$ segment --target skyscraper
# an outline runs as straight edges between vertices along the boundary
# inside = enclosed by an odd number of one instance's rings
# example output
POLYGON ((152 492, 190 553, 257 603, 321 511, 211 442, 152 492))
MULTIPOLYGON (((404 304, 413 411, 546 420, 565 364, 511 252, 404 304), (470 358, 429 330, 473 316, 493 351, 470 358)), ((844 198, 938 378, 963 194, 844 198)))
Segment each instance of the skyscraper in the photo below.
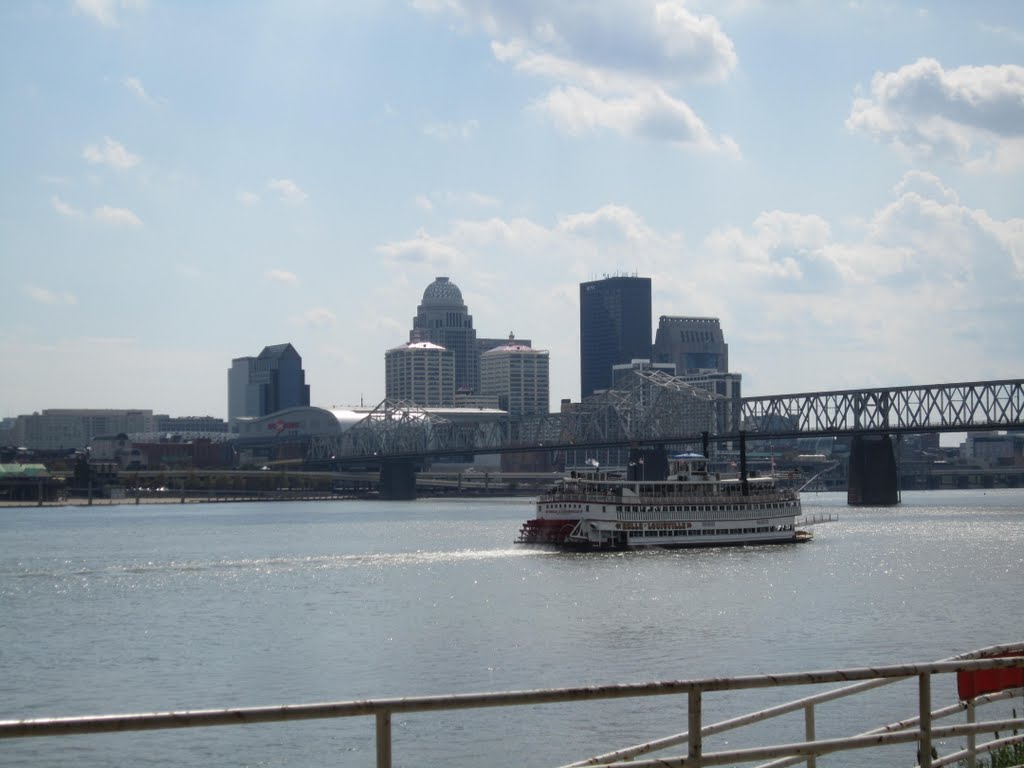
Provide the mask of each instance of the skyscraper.
POLYGON ((657 363, 675 363, 678 375, 683 376, 687 371, 711 370, 723 373, 728 372, 728 345, 725 340, 718 318, 670 316, 660 316, 654 346, 653 361, 657 363))
POLYGON ((257 357, 244 357, 234 359, 228 373, 228 413, 229 423, 242 416, 261 416, 287 408, 310 405, 310 388, 306 382, 301 357, 290 343, 266 346, 257 357))
POLYGON ((425 290, 410 332, 410 342, 431 342, 451 351, 454 357, 455 387, 458 392, 479 392, 479 354, 476 341, 476 332, 459 288, 446 277, 438 277, 425 290))
POLYGON ((586 397, 598 390, 608 389, 612 382, 612 365, 629 363, 634 359, 650 359, 652 330, 651 315, 651 278, 616 276, 580 284, 580 341, 581 397, 586 397))
POLYGON ((430 341, 410 342, 385 352, 386 398, 395 401, 402 400, 411 402, 422 407, 450 407, 454 406, 455 386, 455 375, 454 356, 451 351, 430 341))
POLYGON ((498 396, 498 407, 515 416, 546 415, 549 411, 549 356, 547 351, 534 349, 519 343, 511 335, 506 343, 483 353, 480 359, 481 394, 498 396))

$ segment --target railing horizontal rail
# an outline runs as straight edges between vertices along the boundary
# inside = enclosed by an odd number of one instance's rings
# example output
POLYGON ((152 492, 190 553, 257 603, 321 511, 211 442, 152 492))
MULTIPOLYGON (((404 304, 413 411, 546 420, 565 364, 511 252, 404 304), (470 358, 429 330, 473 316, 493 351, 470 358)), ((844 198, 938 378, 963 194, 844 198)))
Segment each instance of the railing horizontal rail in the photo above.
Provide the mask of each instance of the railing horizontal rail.
MULTIPOLYGON (((920 716, 916 716, 872 729, 855 736, 864 736, 901 731, 920 726, 920 716)), ((1007 700, 1020 694, 1013 690, 1006 690, 977 697, 974 701, 976 705, 992 703, 1007 700)), ((933 721, 962 712, 968 708, 968 703, 963 700, 955 704, 940 708, 930 713, 933 721)), ((800 757, 782 758, 756 767, 758 768, 783 768, 803 762, 800 757)), ((854 686, 836 690, 843 692, 852 693, 857 686, 871 685, 871 683, 859 683, 854 686)), ((874 685, 885 685, 892 681, 874 681, 874 685)), ((991 726, 991 722, 980 724, 986 729, 991 726)), ((933 761, 933 768, 937 768, 942 763, 933 761)), ((979 750, 984 745, 978 745, 979 750)))
POLYGON ((1003 658, 858 668, 722 678, 699 678, 687 680, 566 688, 378 699, 279 706, 112 715, 11 720, 0 721, 0 738, 11 738, 232 725, 374 715, 559 703, 594 700, 682 694, 694 691, 709 692, 848 682, 877 679, 894 679, 962 671, 1024 667, 1024 657, 1003 658))
POLYGON ((839 518, 838 514, 830 513, 822 513, 820 514, 815 514, 799 517, 795 521, 797 525, 805 525, 809 526, 819 524, 830 522, 838 522, 839 518))
MULTIPOLYGON (((705 753, 701 756, 701 765, 718 765, 749 762, 795 755, 811 756, 825 754, 836 751, 914 742, 920 738, 916 729, 889 733, 865 735, 758 747, 734 749, 727 752, 705 753)), ((939 727, 932 729, 933 737, 940 738, 990 731, 994 728, 1008 728, 1024 724, 1024 719, 1018 718, 967 725, 939 727)), ((692 766, 688 757, 680 756, 606 764, 606 768, 667 768, 673 766, 692 766)))
MULTIPOLYGON (((1019 736, 1011 736, 986 742, 977 745, 977 752, 985 751, 990 752, 997 749, 1021 743, 1023 738, 1019 736)), ((970 758, 971 754, 969 748, 949 754, 937 760, 932 763, 933 768, 939 768, 946 765, 959 764, 970 758)))
MULTIPOLYGON (((797 711, 811 709, 818 705, 841 699, 897 682, 905 678, 877 678, 857 682, 841 687, 816 693, 809 696, 704 726, 701 730, 701 737, 714 735, 797 711)), ((603 766, 685 743, 689 740, 689 732, 683 732, 610 752, 566 765, 561 768, 584 768, 597 765, 603 766)), ((981 649, 939 660, 941 662, 953 662, 998 655, 1024 653, 1024 645, 1014 644, 1004 644, 981 649)), ((916 716, 882 726, 858 735, 864 736, 901 730, 918 725, 920 718, 916 716)), ((963 711, 967 706, 965 701, 933 711, 932 716, 936 719, 963 711)), ((979 696, 975 701, 979 704, 1004 700, 1015 695, 1010 690, 979 696)), ((783 758, 758 768, 781 768, 804 761, 800 758, 783 758)))
MULTIPOLYGON (((677 765, 693 767, 742 763, 768 759, 773 767, 805 762, 813 768, 817 757, 832 752, 916 741, 922 768, 933 768, 932 740, 967 735, 968 766, 975 766, 976 734, 1013 727, 1013 738, 984 744, 982 750, 1004 743, 1024 741, 1015 729, 1024 725, 1024 717, 975 722, 975 706, 988 696, 966 702, 968 724, 936 727, 932 721, 943 712, 953 712, 960 707, 931 711, 931 679, 934 674, 1024 668, 1024 643, 997 646, 930 663, 721 678, 707 678, 634 684, 401 698, 390 698, 266 707, 0 721, 0 739, 264 723, 344 717, 371 716, 375 717, 377 768, 392 768, 392 719, 395 714, 586 701, 687 693, 689 732, 618 751, 573 765, 604 765, 636 768, 677 765), (843 738, 817 740, 814 731, 814 704, 916 676, 918 685, 919 717, 843 738), (701 724, 702 697, 705 692, 749 690, 781 686, 825 684, 851 681, 851 685, 705 727, 701 724), (703 753, 703 736, 796 709, 805 708, 805 741, 708 753, 703 753), (688 755, 625 763, 614 762, 687 741, 688 755)), ((1014 675, 1005 679, 1019 685, 1014 675)))
POLYGON ((771 492, 762 492, 756 491, 744 496, 738 493, 719 494, 651 495, 626 496, 598 493, 574 493, 544 494, 540 500, 548 502, 572 502, 661 506, 668 505, 697 505, 701 506, 731 504, 736 504, 747 499, 754 498, 761 502, 784 502, 793 501, 799 498, 799 493, 795 491, 780 490, 771 492))

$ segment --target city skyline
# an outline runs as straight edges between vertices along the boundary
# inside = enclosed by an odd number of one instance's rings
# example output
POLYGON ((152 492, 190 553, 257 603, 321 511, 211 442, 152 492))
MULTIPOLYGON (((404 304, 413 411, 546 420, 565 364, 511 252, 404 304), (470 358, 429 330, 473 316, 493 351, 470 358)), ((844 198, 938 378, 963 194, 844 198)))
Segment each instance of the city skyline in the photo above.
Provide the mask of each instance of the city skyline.
POLYGON ((662 314, 720 318, 745 395, 1019 377, 1024 356, 1024 106, 1024 7, 1007 1, 923 6, 890 3, 624 2, 501 5, 469 0, 386 1, 367 7, 163 4, 154 0, 71 0, 0 6, 0 88, 7 118, 0 126, 0 251, 5 269, 0 417, 58 408, 148 408, 165 414, 227 416, 223 372, 232 359, 271 344, 290 341, 302 354, 314 405, 371 404, 384 399, 384 352, 403 343, 424 286, 441 274, 459 284, 476 327, 500 337, 511 332, 550 352, 550 402, 580 398, 578 285, 609 274, 638 274, 653 279, 652 322, 662 314))

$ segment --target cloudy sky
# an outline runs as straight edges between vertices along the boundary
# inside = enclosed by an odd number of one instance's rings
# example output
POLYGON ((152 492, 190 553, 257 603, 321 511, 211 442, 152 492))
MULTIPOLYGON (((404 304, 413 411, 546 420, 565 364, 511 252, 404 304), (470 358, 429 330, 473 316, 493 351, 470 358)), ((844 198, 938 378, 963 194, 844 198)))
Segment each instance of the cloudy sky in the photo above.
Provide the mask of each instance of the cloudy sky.
POLYGON ((552 401, 579 397, 578 283, 612 274, 651 276, 655 314, 719 316, 746 395, 1024 377, 1024 3, 615 0, 380 0, 371 3, 130 0, 28 0, 0 5, 0 250, 3 268, 0 417, 59 407, 149 408, 174 415, 226 415, 226 373, 231 360, 289 340, 302 355, 314 405, 374 404, 384 397, 384 351, 405 342, 424 289, 439 274, 460 286, 480 336, 524 336, 551 353, 552 401))

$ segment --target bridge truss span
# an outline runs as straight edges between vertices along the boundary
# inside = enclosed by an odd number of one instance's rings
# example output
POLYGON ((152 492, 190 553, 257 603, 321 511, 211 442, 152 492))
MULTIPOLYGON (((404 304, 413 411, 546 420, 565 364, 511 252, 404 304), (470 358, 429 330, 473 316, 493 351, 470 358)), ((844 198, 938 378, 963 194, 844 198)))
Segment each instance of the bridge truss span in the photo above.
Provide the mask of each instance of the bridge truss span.
POLYGON ((800 435, 832 435, 878 433, 909 433, 925 431, 965 431, 1005 429, 1024 426, 1024 379, 793 394, 743 398, 741 416, 745 431, 779 436, 800 435))
POLYGON ((594 396, 565 412, 513 418, 509 416, 453 419, 406 401, 384 400, 362 420, 340 434, 311 438, 306 460, 314 464, 342 461, 371 463, 381 459, 451 456, 501 452, 544 451, 592 445, 620 445, 665 440, 671 436, 715 433, 722 418, 730 418, 729 425, 736 421, 731 410, 721 408, 723 397, 659 372, 638 371, 624 386, 594 396))
POLYGON ((777 395, 738 399, 726 398, 657 372, 637 372, 628 383, 594 396, 559 413, 517 418, 503 416, 454 419, 407 402, 385 400, 357 424, 337 435, 312 437, 306 459, 313 464, 344 462, 373 463, 382 459, 457 456, 504 452, 578 450, 588 447, 701 444, 702 439, 733 441, 743 433, 766 438, 1008 430, 1024 429, 1024 379, 958 383, 777 395))

